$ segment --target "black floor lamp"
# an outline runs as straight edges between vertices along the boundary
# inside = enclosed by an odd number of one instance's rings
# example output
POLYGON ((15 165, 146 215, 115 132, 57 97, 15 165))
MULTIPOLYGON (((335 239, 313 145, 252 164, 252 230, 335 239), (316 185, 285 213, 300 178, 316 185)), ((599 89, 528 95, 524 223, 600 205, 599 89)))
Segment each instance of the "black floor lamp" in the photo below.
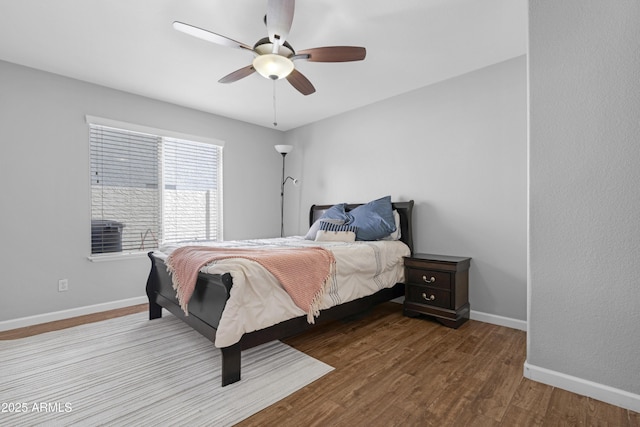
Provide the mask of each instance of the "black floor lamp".
POLYGON ((298 180, 290 176, 285 176, 285 156, 293 150, 293 145, 275 145, 275 149, 282 155, 282 169, 281 192, 281 237, 285 236, 284 235, 284 192, 285 184, 288 180, 292 181, 294 185, 297 185, 298 180))

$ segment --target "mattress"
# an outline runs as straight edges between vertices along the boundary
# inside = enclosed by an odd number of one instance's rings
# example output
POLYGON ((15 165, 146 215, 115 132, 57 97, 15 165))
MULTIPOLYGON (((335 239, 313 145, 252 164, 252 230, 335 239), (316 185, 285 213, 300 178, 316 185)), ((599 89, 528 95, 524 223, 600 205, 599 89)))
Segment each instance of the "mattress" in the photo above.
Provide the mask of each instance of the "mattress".
MULTIPOLYGON (((404 281, 403 257, 411 255, 409 247, 399 240, 389 241, 324 242, 306 240, 302 235, 282 238, 243 240, 219 242, 188 242, 183 244, 209 246, 250 248, 285 247, 301 247, 320 246, 332 252, 336 260, 335 269, 327 283, 325 291, 320 307, 322 317, 322 310, 372 294, 384 288, 392 287, 397 283, 404 281)), ((215 343, 216 347, 228 347, 238 342, 243 334, 268 327, 289 319, 307 315, 304 311, 296 305, 275 277, 258 263, 244 258, 231 258, 213 262, 203 267, 200 272, 211 274, 231 273, 233 284, 216 333, 215 343)), ((158 258, 165 259, 178 245, 164 245, 154 253, 158 258)))

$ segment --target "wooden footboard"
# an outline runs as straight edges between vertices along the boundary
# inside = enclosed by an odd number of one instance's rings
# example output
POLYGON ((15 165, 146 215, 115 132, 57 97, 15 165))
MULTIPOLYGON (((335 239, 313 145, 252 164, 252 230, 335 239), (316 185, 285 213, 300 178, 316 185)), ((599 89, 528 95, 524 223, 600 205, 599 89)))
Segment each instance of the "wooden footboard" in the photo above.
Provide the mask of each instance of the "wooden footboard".
POLYGON ((162 259, 156 258, 151 251, 148 255, 152 265, 147 284, 146 291, 150 304, 150 318, 162 317, 160 307, 164 307, 175 315, 173 306, 177 306, 177 311, 182 314, 185 318, 193 316, 201 320, 216 329, 233 283, 229 273, 221 275, 199 273, 194 292, 189 303, 189 316, 185 316, 175 296, 171 278, 162 259), (169 302, 171 307, 167 307, 169 302))
MULTIPOLYGON (((185 315, 175 296, 175 290, 173 290, 171 278, 162 259, 156 258, 151 251, 148 255, 152 266, 147 282, 146 291, 149 301, 149 318, 153 319, 162 317, 163 307, 189 325, 212 342, 215 342, 216 331, 233 282, 230 274, 216 275, 199 274, 195 290, 189 305, 189 316, 185 315)), ((233 346, 221 349, 222 357, 222 386, 224 386, 240 380, 241 345, 239 343, 233 346)))

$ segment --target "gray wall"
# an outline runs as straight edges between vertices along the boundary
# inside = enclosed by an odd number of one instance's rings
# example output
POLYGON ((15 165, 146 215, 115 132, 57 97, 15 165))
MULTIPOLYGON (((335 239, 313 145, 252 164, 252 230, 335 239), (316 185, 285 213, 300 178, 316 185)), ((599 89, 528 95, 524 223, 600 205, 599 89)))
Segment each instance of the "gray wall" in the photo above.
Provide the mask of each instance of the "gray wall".
POLYGON ((640 248, 640 2, 631 0, 609 1, 564 0, 559 2, 531 0, 530 5, 530 258, 528 361, 532 368, 550 370, 557 377, 568 375, 636 394, 635 405, 639 409, 640 380, 638 287, 640 248))
POLYGON ((2 208, 0 212, 0 240, 2 244, 0 298, 0 321, 143 296, 149 265, 147 257, 96 263, 87 260, 90 251, 90 206, 88 129, 85 114, 217 139, 224 141, 224 234, 227 239, 279 236, 279 187, 281 158, 272 146, 284 140, 281 132, 204 113, 0 61, 0 182, 2 186, 2 208), (69 278, 69 292, 57 292, 57 281, 63 278, 69 278))
POLYGON ((523 56, 288 132, 287 140, 298 147, 291 154, 295 169, 289 171, 301 177, 301 186, 286 188, 293 202, 296 197, 299 208, 297 231, 304 232, 308 226, 308 208, 313 203, 364 202, 389 194, 396 200, 415 199, 414 238, 416 251, 473 257, 470 275, 470 300, 472 310, 525 321, 526 317, 526 216, 527 197, 526 106, 526 58, 523 56))

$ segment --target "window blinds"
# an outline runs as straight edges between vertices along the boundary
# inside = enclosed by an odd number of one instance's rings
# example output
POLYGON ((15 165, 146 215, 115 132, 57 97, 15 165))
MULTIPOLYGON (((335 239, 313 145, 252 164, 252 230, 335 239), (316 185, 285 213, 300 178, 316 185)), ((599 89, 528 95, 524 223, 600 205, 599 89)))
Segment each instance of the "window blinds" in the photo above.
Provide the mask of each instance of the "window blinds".
POLYGON ((221 147, 211 144, 166 137, 90 124, 92 253, 144 251, 155 248, 161 243, 188 240, 218 240, 221 233, 221 147))
POLYGON ((219 231, 221 226, 219 221, 220 199, 219 184, 221 180, 220 169, 220 149, 213 145, 190 141, 171 138, 165 138, 163 146, 164 168, 164 196, 163 211, 164 225, 163 242, 177 242, 183 240, 218 240, 219 231))

